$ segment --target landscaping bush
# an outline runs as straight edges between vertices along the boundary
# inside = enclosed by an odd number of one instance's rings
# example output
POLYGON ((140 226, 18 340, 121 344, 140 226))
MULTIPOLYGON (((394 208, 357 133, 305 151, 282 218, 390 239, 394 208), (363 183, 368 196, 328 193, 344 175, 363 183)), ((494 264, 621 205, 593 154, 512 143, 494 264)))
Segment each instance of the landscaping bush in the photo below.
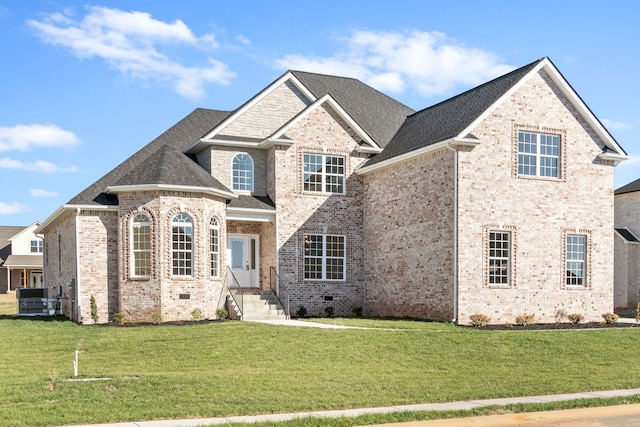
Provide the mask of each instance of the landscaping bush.
POLYGON ((360 306, 356 307, 354 307, 352 311, 354 317, 362 317, 363 313, 363 308, 360 306))
POLYGON ((567 313, 566 310, 562 309, 558 309, 555 313, 555 321, 556 323, 560 323, 563 319, 567 317, 567 313))
POLYGON ((490 323, 491 319, 487 316, 483 314, 474 314, 470 316, 471 323, 472 321, 472 326, 477 327, 483 327, 490 323))
POLYGON ((334 313, 334 308, 331 306, 326 306, 324 310, 327 317, 333 317, 334 313))
POLYGON ((219 319, 223 320, 228 319, 229 315, 227 310, 224 308, 220 308, 216 310, 216 317, 219 319))
POLYGON ((516 317, 515 324, 519 326, 525 326, 533 324, 535 321, 535 315, 533 314, 524 314, 526 315, 521 315, 516 317))
POLYGON ((297 311, 296 314, 298 318, 302 318, 306 317, 307 313, 307 309, 303 306, 300 306, 297 311))
POLYGON ((97 323, 99 318, 97 306, 95 298, 92 294, 90 300, 90 314, 92 319, 94 323, 97 323))
POLYGON ((203 314, 201 310, 197 308, 193 310, 192 309, 191 314, 192 318, 194 321, 198 321, 203 319, 203 314))
POLYGON ((568 319, 571 324, 576 324, 580 323, 584 320, 584 316, 582 314, 574 313, 573 313, 568 315, 568 319))
POLYGON ((117 324, 121 325, 125 323, 125 319, 126 317, 125 313, 121 312, 118 312, 114 314, 113 321, 117 324))
POLYGON ((619 316, 617 314, 613 313, 606 313, 602 315, 602 316, 606 324, 612 324, 616 322, 619 318, 619 316))

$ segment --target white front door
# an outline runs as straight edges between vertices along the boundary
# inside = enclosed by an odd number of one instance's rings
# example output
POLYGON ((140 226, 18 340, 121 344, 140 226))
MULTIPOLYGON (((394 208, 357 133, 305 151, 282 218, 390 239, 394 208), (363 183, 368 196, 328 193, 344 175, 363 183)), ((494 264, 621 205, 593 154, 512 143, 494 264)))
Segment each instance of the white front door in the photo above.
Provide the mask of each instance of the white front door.
POLYGON ((42 288, 43 286, 43 273, 41 272, 32 272, 31 275, 31 286, 29 287, 36 288, 42 288))
MULTIPOLYGON (((258 277, 259 267, 259 236, 255 235, 245 235, 229 234, 227 244, 227 258, 231 269, 239 285, 243 287, 259 287, 258 277)), ((233 285, 233 282, 228 280, 228 285, 233 285)))

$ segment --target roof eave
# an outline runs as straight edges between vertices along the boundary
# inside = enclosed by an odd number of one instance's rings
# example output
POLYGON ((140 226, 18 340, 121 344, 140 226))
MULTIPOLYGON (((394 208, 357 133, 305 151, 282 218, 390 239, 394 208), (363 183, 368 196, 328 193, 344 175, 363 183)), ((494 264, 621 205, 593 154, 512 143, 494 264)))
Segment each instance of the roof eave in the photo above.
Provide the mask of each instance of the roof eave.
POLYGON ((60 218, 63 214, 72 211, 81 211, 85 210, 100 211, 115 211, 119 210, 119 206, 115 205, 93 205, 71 204, 65 204, 59 208, 43 222, 39 227, 34 230, 34 234, 44 234, 48 228, 56 223, 60 218))
POLYGON ((605 151, 600 153, 597 157, 602 160, 608 161, 619 162, 627 160, 631 157, 630 156, 617 153, 608 151, 605 151))
POLYGON ((234 193, 208 187, 207 187, 175 185, 161 184, 142 184, 138 185, 107 186, 106 194, 113 194, 140 191, 156 191, 160 190, 171 191, 181 191, 193 193, 203 193, 223 197, 230 200, 238 197, 238 195, 234 193))

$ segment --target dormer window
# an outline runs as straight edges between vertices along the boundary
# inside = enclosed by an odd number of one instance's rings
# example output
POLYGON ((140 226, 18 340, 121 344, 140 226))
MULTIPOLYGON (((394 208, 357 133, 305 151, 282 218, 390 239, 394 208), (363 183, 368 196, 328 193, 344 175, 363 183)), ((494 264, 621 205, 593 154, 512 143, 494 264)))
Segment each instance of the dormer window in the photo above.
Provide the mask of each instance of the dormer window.
POLYGON ((233 158, 232 173, 232 186, 234 191, 239 191, 252 192, 253 190, 254 165, 252 157, 245 153, 239 153, 233 158))

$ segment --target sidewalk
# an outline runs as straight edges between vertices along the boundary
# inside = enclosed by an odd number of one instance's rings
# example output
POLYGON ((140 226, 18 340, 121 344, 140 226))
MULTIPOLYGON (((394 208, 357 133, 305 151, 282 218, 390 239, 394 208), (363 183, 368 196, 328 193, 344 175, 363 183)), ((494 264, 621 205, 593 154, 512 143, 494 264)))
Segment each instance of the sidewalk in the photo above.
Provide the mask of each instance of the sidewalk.
POLYGON ((500 406, 523 403, 543 403, 582 399, 605 398, 631 396, 640 394, 640 389, 602 391, 552 395, 464 401, 441 403, 405 405, 371 408, 363 408, 343 410, 305 412, 299 413, 270 414, 247 416, 240 416, 178 420, 165 420, 130 422, 104 424, 65 426, 66 427, 192 427, 238 423, 254 423, 266 421, 276 422, 308 417, 325 418, 355 417, 360 415, 415 411, 435 411, 468 410, 481 407, 494 406, 500 406))

